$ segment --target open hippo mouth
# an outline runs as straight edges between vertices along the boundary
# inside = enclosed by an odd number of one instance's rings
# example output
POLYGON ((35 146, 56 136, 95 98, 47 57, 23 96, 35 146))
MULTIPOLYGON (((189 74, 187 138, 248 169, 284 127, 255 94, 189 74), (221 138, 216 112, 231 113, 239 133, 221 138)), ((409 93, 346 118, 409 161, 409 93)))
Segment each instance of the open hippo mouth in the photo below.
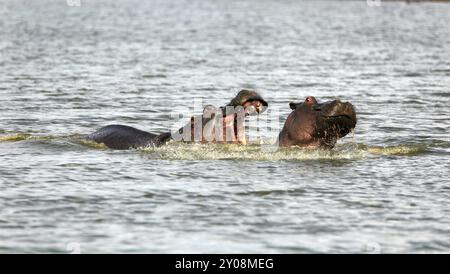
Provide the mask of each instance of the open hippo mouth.
POLYGON ((355 107, 350 103, 337 100, 322 103, 318 103, 314 97, 310 96, 302 103, 290 103, 290 107, 293 111, 289 116, 279 136, 279 145, 285 147, 294 145, 312 148, 322 147, 327 148, 332 148, 338 139, 344 137, 354 129, 357 122, 355 107))
POLYGON ((221 108, 225 110, 225 112, 227 107, 231 109, 231 112, 233 112, 233 107, 235 112, 239 112, 242 107, 245 112, 245 116, 252 115, 256 115, 260 114, 266 110, 268 106, 268 103, 255 91, 243 89, 239 93, 224 107, 221 108))
POLYGON ((267 109, 268 103, 255 91, 243 89, 225 106, 218 108, 211 105, 206 106, 203 111, 202 115, 191 117, 191 121, 177 132, 172 134, 172 138, 177 141, 209 143, 239 143, 246 144, 245 123, 245 117, 250 116, 259 115, 267 109))

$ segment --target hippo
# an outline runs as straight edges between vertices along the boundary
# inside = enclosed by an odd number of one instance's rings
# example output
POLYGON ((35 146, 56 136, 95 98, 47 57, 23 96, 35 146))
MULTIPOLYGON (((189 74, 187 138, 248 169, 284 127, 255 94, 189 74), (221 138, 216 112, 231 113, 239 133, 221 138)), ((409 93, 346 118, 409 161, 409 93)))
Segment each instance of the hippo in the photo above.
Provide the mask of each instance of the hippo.
POLYGON ((159 147, 171 140, 186 142, 213 143, 231 143, 246 144, 245 133, 245 117, 249 116, 258 115, 266 110, 269 104, 254 90, 242 89, 226 106, 218 108, 210 105, 205 107, 201 115, 191 117, 190 122, 176 132, 165 132, 161 134, 155 134, 144 131, 125 125, 108 125, 91 134, 85 136, 86 140, 102 143, 108 147, 114 149, 126 149, 152 147, 159 147))
POLYGON ((178 141, 208 143, 212 142, 217 143, 224 143, 247 144, 245 132, 245 117, 250 116, 259 115, 267 109, 268 103, 255 91, 243 89, 226 106, 218 108, 211 105, 206 106, 203 111, 202 115, 191 117, 190 122, 173 134, 172 138, 178 141))
POLYGON ((121 150, 142 148, 149 147, 158 147, 168 142, 171 138, 171 133, 167 132, 160 134, 155 134, 140 130, 129 126, 123 125, 109 125, 99 129, 95 132, 84 137, 87 141, 92 141, 106 145, 108 148, 121 150))
POLYGON ((337 139, 344 137, 355 128, 357 122, 355 109, 351 103, 335 100, 319 104, 314 96, 308 96, 303 103, 295 103, 291 102, 288 106, 293 110, 288 117, 278 137, 278 145, 281 147, 287 147, 296 146, 314 149, 319 148, 331 149, 335 146, 337 139))

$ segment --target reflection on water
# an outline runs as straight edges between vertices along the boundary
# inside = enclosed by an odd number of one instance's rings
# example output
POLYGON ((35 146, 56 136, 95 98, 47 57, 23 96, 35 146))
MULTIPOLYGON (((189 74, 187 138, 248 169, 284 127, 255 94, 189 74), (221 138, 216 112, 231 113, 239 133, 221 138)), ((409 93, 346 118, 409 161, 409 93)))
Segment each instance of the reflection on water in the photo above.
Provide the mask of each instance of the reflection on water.
POLYGON ((450 76, 450 5, 434 3, 410 4, 382 2, 381 7, 370 7, 363 1, 338 2, 316 1, 161 1, 157 0, 81 1, 81 7, 71 7, 61 0, 26 1, 5 0, 0 10, 0 252, 241 252, 448 252, 450 248, 449 170, 450 142, 449 136, 450 76), (156 133, 167 131, 177 122, 184 124, 196 99, 201 98, 205 104, 224 105, 242 88, 255 88, 267 99, 271 108, 258 119, 270 126, 262 128, 252 119, 249 128, 261 128, 249 146, 188 144, 172 142, 163 147, 124 151, 109 150, 100 144, 83 141, 80 137, 108 124, 125 124, 156 133), (338 97, 355 105, 359 117, 354 134, 339 141, 334 150, 277 149, 273 146, 279 129, 290 111, 288 103, 302 101, 310 94, 324 102, 338 97), (180 121, 172 121, 173 113, 185 115, 180 121))

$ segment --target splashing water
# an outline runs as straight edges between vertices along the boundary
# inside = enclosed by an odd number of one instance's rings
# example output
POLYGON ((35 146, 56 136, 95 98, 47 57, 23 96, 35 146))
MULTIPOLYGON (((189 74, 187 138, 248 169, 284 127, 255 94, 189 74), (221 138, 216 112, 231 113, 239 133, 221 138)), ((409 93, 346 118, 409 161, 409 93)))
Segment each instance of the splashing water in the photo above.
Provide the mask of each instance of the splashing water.
MULTIPOLYGON (((342 143, 337 144, 335 148, 330 150, 326 149, 317 149, 313 150, 299 147, 283 148, 274 147, 273 143, 273 139, 263 139, 255 140, 251 145, 225 144, 204 144, 194 143, 170 142, 163 146, 155 148, 141 148, 137 150, 156 159, 171 160, 239 160, 262 161, 289 161, 318 160, 329 159, 327 160, 359 159, 373 155, 385 155, 412 156, 421 154, 426 152, 429 146, 425 144, 414 145, 380 146, 368 146, 364 144, 358 144, 355 139, 354 131, 352 131, 350 142, 342 143)), ((0 142, 10 142, 33 141, 46 140, 44 141, 65 139, 70 141, 69 143, 76 144, 95 149, 108 149, 104 144, 86 140, 77 134, 68 136, 37 135, 21 133, 0 136, 0 142)), ((448 147, 449 144, 441 144, 440 147, 448 147)))

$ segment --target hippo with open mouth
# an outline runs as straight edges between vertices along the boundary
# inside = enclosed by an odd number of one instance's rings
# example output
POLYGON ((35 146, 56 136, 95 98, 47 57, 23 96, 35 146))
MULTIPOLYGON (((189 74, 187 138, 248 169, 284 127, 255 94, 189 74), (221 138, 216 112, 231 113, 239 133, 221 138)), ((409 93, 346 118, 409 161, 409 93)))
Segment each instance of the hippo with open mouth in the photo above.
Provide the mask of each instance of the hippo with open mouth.
POLYGON ((245 117, 250 116, 259 115, 267 109, 268 105, 266 101, 255 91, 243 89, 226 106, 218 108, 211 105, 206 106, 203 111, 202 115, 192 117, 189 123, 172 135, 172 138, 177 141, 208 143, 224 143, 247 144, 245 129, 245 117))
POLYGON ((310 96, 302 103, 290 103, 290 108, 293 110, 288 117, 278 137, 278 143, 280 147, 298 146, 312 149, 319 148, 333 148, 336 143, 337 139, 344 137, 355 128, 357 122, 355 109, 351 103, 336 100, 322 103, 318 103, 314 97, 310 96))
POLYGON ((84 136, 87 140, 105 144, 108 147, 114 149, 125 149, 161 146, 171 140, 186 142, 217 143, 237 143, 246 144, 245 133, 245 117, 253 115, 257 115, 265 111, 268 105, 266 101, 255 91, 243 89, 224 107, 216 108, 210 105, 204 108, 202 115, 192 117, 190 122, 185 126, 174 133, 168 132, 160 134, 155 134, 140 130, 129 126, 121 125, 108 125, 91 134, 84 136))

